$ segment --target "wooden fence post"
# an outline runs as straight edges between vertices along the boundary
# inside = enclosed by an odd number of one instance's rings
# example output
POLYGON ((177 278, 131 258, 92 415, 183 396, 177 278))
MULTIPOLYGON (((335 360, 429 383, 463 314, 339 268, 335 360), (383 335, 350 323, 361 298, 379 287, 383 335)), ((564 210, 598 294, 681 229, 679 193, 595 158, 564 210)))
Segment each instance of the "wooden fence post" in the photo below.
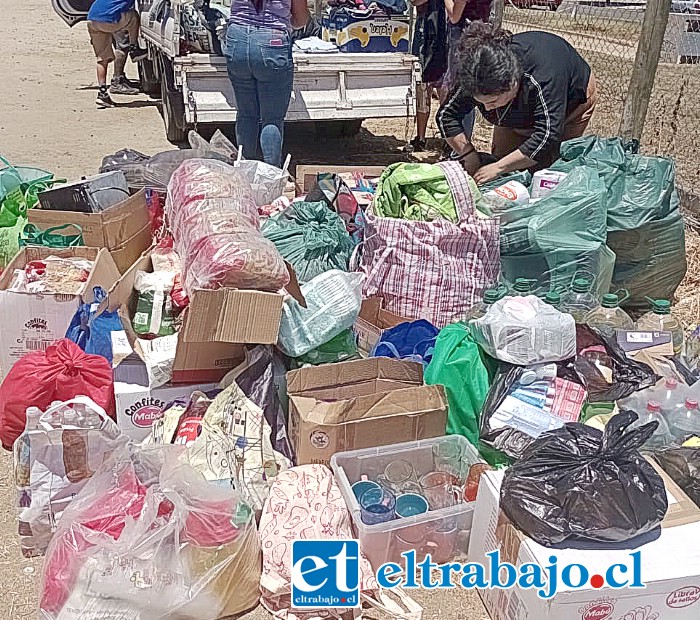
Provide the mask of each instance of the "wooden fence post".
POLYGON ((502 25, 505 3, 505 0, 493 0, 491 8, 490 17, 490 22, 497 27, 500 28, 502 25))
POLYGON ((638 44, 627 95, 624 106, 619 130, 619 134, 625 138, 641 139, 647 112, 670 12, 671 0, 647 0, 642 30, 638 44))

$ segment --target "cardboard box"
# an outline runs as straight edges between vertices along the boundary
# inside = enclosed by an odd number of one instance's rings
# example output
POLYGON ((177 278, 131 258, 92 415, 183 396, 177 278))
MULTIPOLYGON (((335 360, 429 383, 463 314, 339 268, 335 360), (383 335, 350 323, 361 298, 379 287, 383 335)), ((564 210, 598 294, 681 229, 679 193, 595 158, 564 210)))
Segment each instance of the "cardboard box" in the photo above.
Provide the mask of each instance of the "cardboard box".
POLYGON ((297 195, 305 195, 314 187, 319 173, 330 173, 339 175, 351 191, 361 207, 366 208, 372 203, 374 193, 360 187, 354 176, 361 173, 366 181, 376 181, 386 169, 382 166, 335 166, 301 165, 296 168, 297 195))
POLYGON ((325 13, 322 18, 322 36, 325 41, 329 41, 336 44, 342 52, 409 52, 409 17, 402 15, 392 15, 391 17, 375 16, 366 19, 360 16, 356 16, 343 11, 337 11, 332 14, 325 13))
POLYGON ((68 327, 83 298, 87 302, 93 301, 93 287, 100 286, 108 291, 118 279, 120 274, 110 254, 103 249, 81 247, 62 249, 55 249, 39 247, 27 247, 20 250, 0 276, 0 373, 5 376, 17 360, 28 353, 45 349, 56 340, 64 338, 68 327), (43 293, 37 294, 8 291, 15 269, 23 269, 29 262, 53 256, 62 257, 80 257, 96 262, 84 288, 84 295, 49 294, 43 293))
POLYGON ((168 384, 152 389, 148 387, 148 379, 146 367, 137 355, 132 355, 121 362, 114 370, 114 385, 117 419, 117 424, 123 433, 136 441, 141 441, 149 434, 153 421, 159 417, 166 406, 175 399, 182 398, 187 398, 195 391, 201 391, 205 392, 218 388, 216 383, 188 385, 176 385, 168 384))
POLYGON ((338 452, 437 437, 445 434, 447 411, 447 403, 443 386, 423 386, 423 370, 420 364, 384 358, 372 358, 361 360, 304 368, 287 373, 287 388, 289 396, 289 415, 290 439, 296 454, 297 464, 319 463, 329 465, 331 456, 338 452))
MULTIPOLYGON (((282 313, 283 298, 281 294, 248 290, 220 289, 195 291, 186 310, 178 337, 178 342, 173 369, 172 384, 187 384, 217 382, 244 359, 245 344, 276 344, 282 313)), ((140 270, 149 272, 153 270, 150 254, 145 254, 122 276, 109 293, 109 305, 111 310, 120 310, 131 318, 137 298, 133 288, 136 273, 140 270)))
POLYGON ((100 213, 87 213, 68 211, 45 210, 37 208, 28 211, 29 222, 44 230, 48 228, 74 223, 82 228, 84 244, 89 247, 104 248, 110 252, 120 272, 123 273, 151 246, 152 240, 148 210, 146 205, 145 189, 118 204, 100 213))
POLYGON ((356 335, 358 340, 358 349, 363 355, 368 355, 375 345, 385 330, 405 322, 410 322, 412 319, 405 318, 391 313, 383 309, 383 301, 379 298, 374 297, 363 300, 359 315, 353 326, 353 331, 356 335))
MULTIPOLYGON (((657 539, 652 532, 648 537, 649 542, 635 549, 641 552, 641 574, 645 589, 613 589, 605 586, 596 590, 590 586, 577 590, 561 588, 552 599, 546 600, 538 597, 535 589, 491 589, 478 591, 492 620, 520 620, 525 618, 537 620, 697 620, 700 616, 700 545, 694 543, 700 539, 700 511, 674 482, 662 473, 669 497, 669 510, 657 539)), ((607 568, 616 563, 630 564, 631 549, 609 545, 596 550, 566 549, 560 550, 548 549, 536 543, 514 527, 499 509, 499 496, 503 472, 488 472, 481 478, 469 547, 469 561, 484 564, 488 576, 488 562, 485 554, 500 548, 501 561, 517 564, 534 563, 544 567, 550 564, 549 558, 554 555, 560 568, 575 563, 585 566, 591 575, 598 574, 605 575, 607 568)))

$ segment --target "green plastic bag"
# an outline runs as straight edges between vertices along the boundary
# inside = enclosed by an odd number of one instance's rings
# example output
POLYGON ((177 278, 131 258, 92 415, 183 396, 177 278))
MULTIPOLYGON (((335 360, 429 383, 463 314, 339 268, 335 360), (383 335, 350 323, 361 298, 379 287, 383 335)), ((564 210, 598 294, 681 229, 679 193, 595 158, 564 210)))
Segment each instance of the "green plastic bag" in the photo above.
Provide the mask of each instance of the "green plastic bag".
POLYGON ((563 291, 569 288, 575 277, 585 275, 593 280, 596 294, 601 295, 609 291, 616 255, 606 246, 606 187, 596 168, 582 164, 572 170, 557 188, 533 204, 508 209, 501 219, 501 259, 503 278, 512 284, 517 277, 536 280, 539 285, 534 294, 543 294, 551 290, 563 291))
POLYGON ((621 305, 634 314, 642 312, 647 308, 646 297, 670 299, 685 275, 686 267, 684 225, 675 184, 675 166, 672 160, 660 157, 648 157, 635 154, 633 143, 626 143, 619 138, 601 138, 591 136, 568 141, 561 145, 561 158, 550 168, 568 173, 582 166, 595 167, 606 186, 606 210, 607 246, 617 256, 611 282, 613 288, 623 288, 629 290, 629 296, 621 305))
POLYGON ((299 282, 305 284, 321 273, 335 269, 347 271, 350 257, 355 247, 343 221, 339 215, 331 210, 322 202, 296 202, 280 213, 269 218, 262 226, 262 234, 273 243, 283 257, 293 266, 299 282))
POLYGON ((306 364, 315 365, 328 364, 341 362, 359 358, 356 339, 353 330, 349 329, 342 332, 327 342, 302 356, 297 358, 290 358, 293 369, 301 367, 306 364))
POLYGON ((493 362, 486 357, 472 338, 468 326, 463 323, 456 323, 447 326, 440 331, 435 346, 432 359, 425 372, 425 383, 429 385, 444 385, 448 402, 447 434, 457 434, 465 436, 474 446, 479 446, 479 431, 480 413, 490 386, 489 372, 486 366, 493 366, 493 362))
POLYGON ((49 188, 58 181, 53 178, 53 173, 37 168, 22 166, 12 166, 7 160, 0 156, 0 165, 5 164, 0 170, 0 270, 5 267, 19 250, 19 237, 27 223, 26 211, 38 204, 38 193, 49 188))
POLYGON ((43 231, 33 224, 26 224, 19 239, 19 246, 24 247, 29 245, 34 246, 40 246, 52 248, 64 248, 80 246, 84 245, 81 227, 75 224, 67 224, 50 228, 43 231), (68 230, 73 229, 78 234, 59 234, 58 231, 68 230))

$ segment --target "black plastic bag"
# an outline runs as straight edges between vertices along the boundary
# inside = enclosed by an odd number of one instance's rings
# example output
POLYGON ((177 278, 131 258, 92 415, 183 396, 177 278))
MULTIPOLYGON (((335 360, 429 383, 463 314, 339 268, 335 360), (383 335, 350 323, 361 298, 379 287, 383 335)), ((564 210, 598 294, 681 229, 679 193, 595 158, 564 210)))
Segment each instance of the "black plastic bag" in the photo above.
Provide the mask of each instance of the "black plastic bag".
POLYGON ((613 337, 607 337, 599 331, 586 325, 577 325, 577 354, 575 358, 561 364, 566 370, 559 374, 585 386, 588 393, 588 401, 592 403, 599 402, 613 402, 624 398, 635 392, 656 384, 659 378, 648 365, 628 358, 613 337), (599 354, 605 358, 605 364, 612 369, 612 384, 607 382, 593 361, 590 354, 581 352, 593 347, 603 347, 606 352, 599 354))
POLYGON ((700 507, 700 448, 690 447, 676 447, 658 451, 654 454, 654 458, 670 477, 690 498, 694 503, 700 507))
POLYGON ((638 450, 656 430, 658 423, 653 422, 632 430, 626 430, 639 417, 633 411, 627 411, 612 417, 604 433, 596 429, 579 423, 570 423, 559 429, 546 433, 532 444, 522 459, 506 471, 500 495, 501 508, 512 523, 541 545, 551 547, 565 542, 573 544, 583 542, 624 542, 654 529, 663 519, 668 508, 666 490, 662 478, 638 450))
POLYGON ((524 367, 501 363, 499 370, 491 386, 481 411, 480 428, 480 442, 485 445, 502 453, 513 459, 518 459, 522 457, 524 452, 536 439, 515 428, 508 426, 497 428, 491 424, 492 417, 501 405, 513 386, 521 377, 524 367))

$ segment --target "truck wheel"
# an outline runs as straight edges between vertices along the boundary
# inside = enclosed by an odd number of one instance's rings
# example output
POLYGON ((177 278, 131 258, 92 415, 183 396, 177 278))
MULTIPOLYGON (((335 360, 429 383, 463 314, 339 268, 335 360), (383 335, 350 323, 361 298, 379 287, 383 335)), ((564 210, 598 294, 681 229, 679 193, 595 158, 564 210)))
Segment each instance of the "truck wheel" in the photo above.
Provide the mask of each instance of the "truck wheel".
POLYGON ((316 121, 316 133, 318 138, 323 139, 331 139, 348 138, 356 136, 359 132, 363 121, 360 119, 354 119, 350 120, 342 120, 316 121))
POLYGON ((174 144, 186 143, 188 130, 185 120, 184 100, 181 92, 168 89, 168 80, 164 73, 161 78, 162 113, 166 131, 166 136, 169 141, 174 144))
POLYGON ((160 92, 160 84, 155 72, 153 62, 149 59, 144 59, 138 63, 138 68, 141 91, 150 96, 157 96, 160 92))

